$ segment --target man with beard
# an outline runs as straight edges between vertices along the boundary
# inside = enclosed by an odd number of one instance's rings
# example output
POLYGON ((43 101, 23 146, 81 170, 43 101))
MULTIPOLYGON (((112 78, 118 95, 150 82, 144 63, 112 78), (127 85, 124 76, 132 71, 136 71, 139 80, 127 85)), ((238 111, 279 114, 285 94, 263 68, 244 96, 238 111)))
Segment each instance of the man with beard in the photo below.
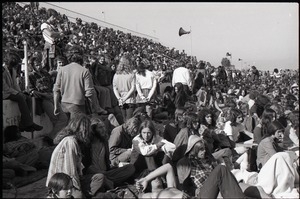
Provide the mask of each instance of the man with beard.
POLYGON ((100 173, 104 174, 106 178, 114 183, 114 187, 120 186, 125 181, 133 175, 135 171, 135 167, 131 164, 128 164, 121 167, 117 167, 110 164, 108 143, 109 135, 105 123, 98 117, 92 117, 91 120, 92 136, 91 145, 86 149, 84 154, 83 163, 86 169, 83 170, 84 173, 89 174, 93 174, 100 173))
POLYGON ((137 134, 138 129, 141 122, 139 118, 139 116, 134 116, 128 120, 123 124, 114 128, 111 133, 109 140, 110 162, 111 160, 112 165, 117 165, 121 162, 128 162, 130 161, 132 145, 132 140, 137 134))

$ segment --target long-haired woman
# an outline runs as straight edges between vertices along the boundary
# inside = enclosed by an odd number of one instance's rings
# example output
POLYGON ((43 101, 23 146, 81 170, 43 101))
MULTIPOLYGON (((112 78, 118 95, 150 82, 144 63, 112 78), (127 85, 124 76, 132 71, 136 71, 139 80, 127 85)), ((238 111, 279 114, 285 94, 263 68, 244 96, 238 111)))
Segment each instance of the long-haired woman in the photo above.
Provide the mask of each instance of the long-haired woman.
POLYGON ((74 189, 73 190, 73 197, 81 197, 84 195, 87 197, 95 195, 97 191, 98 191, 106 185, 111 188, 113 187, 111 183, 107 180, 103 174, 84 175, 82 171, 83 169, 83 165, 82 161, 83 157, 83 152, 84 148, 90 146, 91 138, 92 135, 90 118, 84 114, 77 114, 71 119, 69 123, 57 136, 54 140, 54 143, 58 144, 54 150, 52 154, 47 176, 46 185, 48 188, 50 179, 55 173, 60 172, 67 174, 72 177, 74 189))
POLYGON ((128 57, 124 56, 120 59, 118 66, 117 64, 116 72, 113 78, 113 90, 115 95, 118 100, 119 104, 123 117, 124 121, 126 121, 133 116, 133 114, 135 107, 135 76, 133 72, 133 67, 131 62, 130 64, 130 60, 128 57))
POLYGON ((147 115, 152 119, 153 113, 153 108, 150 102, 154 97, 156 89, 157 83, 157 81, 154 75, 151 71, 146 68, 146 64, 142 62, 139 62, 137 66, 136 81, 136 86, 137 94, 136 103, 140 106, 145 106, 146 108, 147 115))
POLYGON ((133 144, 133 148, 131 158, 131 163, 134 163, 135 165, 139 165, 139 169, 143 166, 138 163, 141 161, 147 164, 144 169, 153 170, 165 163, 172 158, 173 153, 175 149, 175 145, 172 143, 164 139, 156 133, 156 130, 153 121, 149 119, 145 119, 141 124, 138 130, 139 134, 133 138, 132 142, 133 144))

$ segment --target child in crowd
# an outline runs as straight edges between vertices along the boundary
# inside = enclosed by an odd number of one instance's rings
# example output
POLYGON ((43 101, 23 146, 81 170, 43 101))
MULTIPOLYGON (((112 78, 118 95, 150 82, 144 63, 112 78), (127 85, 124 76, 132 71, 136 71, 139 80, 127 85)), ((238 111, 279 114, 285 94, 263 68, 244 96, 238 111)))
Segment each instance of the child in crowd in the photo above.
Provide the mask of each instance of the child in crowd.
POLYGON ((47 198, 74 198, 72 195, 73 183, 72 178, 68 175, 64 173, 55 173, 51 178, 48 185, 48 193, 47 198))

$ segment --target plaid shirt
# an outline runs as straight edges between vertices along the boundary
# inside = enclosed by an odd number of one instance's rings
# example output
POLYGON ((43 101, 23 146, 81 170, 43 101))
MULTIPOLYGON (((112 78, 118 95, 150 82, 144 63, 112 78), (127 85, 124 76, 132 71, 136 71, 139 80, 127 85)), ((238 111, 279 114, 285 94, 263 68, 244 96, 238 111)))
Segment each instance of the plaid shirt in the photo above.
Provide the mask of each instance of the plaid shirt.
POLYGON ((190 176, 195 185, 196 185, 197 189, 200 189, 203 185, 207 179, 209 175, 212 171, 213 170, 213 166, 212 165, 208 163, 203 160, 197 159, 191 159, 191 172, 190 176))

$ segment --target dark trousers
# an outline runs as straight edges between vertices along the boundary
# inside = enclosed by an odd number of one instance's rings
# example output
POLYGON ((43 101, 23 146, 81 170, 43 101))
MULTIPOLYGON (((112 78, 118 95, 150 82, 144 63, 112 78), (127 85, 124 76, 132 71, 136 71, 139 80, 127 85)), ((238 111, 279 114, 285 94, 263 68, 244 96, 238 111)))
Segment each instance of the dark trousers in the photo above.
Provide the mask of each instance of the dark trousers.
POLYGON ((104 172, 104 174, 107 178, 113 182, 114 182, 114 187, 120 186, 127 180, 135 173, 135 169, 134 165, 130 164, 129 164, 122 167, 117 168, 109 170, 109 171, 104 172))
POLYGON ((161 151, 154 155, 150 156, 144 156, 139 153, 135 150, 133 148, 131 155, 131 161, 130 163, 134 165, 136 170, 136 173, 139 173, 147 169, 151 171, 155 170, 157 168, 163 164, 166 160, 164 152, 161 151))
POLYGON ((16 95, 11 94, 7 99, 17 102, 18 104, 21 115, 20 127, 27 127, 32 125, 33 124, 33 120, 31 115, 32 105, 32 101, 31 97, 22 93, 19 93, 16 95))
POLYGON ((208 178, 203 185, 197 195, 201 198, 217 198, 219 191, 224 199, 229 198, 227 199, 236 198, 245 198, 245 196, 236 179, 229 169, 222 165, 218 165, 210 174, 208 178))

